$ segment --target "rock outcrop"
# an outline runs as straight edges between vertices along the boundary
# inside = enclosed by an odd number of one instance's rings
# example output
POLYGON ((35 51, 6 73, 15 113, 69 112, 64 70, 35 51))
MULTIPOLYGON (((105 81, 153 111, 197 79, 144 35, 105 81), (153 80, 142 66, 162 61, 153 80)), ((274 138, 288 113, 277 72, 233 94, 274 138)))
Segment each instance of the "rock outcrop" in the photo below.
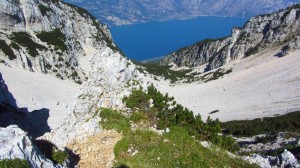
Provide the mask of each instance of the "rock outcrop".
POLYGON ((44 156, 35 145, 33 145, 32 141, 28 138, 27 133, 22 130, 16 126, 12 125, 5 128, 0 128, 0 160, 5 159, 13 159, 18 158, 24 160, 25 160, 29 163, 30 167, 38 168, 39 167, 66 167, 67 165, 63 165, 55 164, 44 156))
POLYGON ((250 156, 243 157, 243 159, 251 163, 257 164, 261 167, 266 168, 273 168, 280 167, 284 168, 285 167, 294 168, 298 168, 300 167, 297 160, 294 155, 290 152, 286 150, 278 157, 273 157, 269 156, 265 157, 257 154, 254 154, 250 156))
POLYGON ((74 6, 58 0, 50 1, 36 0, 38 1, 28 0, 22 0, 18 1, 12 0, 1 0, 0 11, 0 31, 1 47, 3 54, 0 54, 0 62, 10 66, 18 66, 31 71, 50 74, 62 79, 69 79, 81 84, 89 78, 89 66, 87 63, 88 57, 97 52, 100 52, 107 47, 111 48, 115 52, 119 52, 117 47, 113 42, 109 30, 97 20, 83 9, 74 6))
POLYGON ((233 60, 240 59, 254 54, 264 49, 279 46, 283 46, 283 50, 297 49, 299 46, 300 18, 300 5, 296 5, 272 14, 271 14, 254 17, 249 20, 244 26, 243 28, 234 28, 230 37, 228 37, 221 39, 208 39, 197 43, 191 46, 178 50, 163 58, 161 62, 162 65, 175 64, 180 67, 182 66, 193 67, 199 66, 207 64, 205 70, 208 71, 222 66, 233 60))

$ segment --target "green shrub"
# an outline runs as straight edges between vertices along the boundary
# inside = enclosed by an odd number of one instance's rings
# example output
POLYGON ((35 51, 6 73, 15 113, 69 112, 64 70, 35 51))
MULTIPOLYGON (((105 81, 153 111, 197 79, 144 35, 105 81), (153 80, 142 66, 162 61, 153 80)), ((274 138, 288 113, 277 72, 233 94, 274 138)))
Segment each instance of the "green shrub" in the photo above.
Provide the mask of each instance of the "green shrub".
POLYGON ((10 46, 17 50, 20 50, 21 48, 19 45, 14 42, 11 42, 10 46))
POLYGON ((131 130, 130 125, 129 118, 125 117, 121 112, 114 110, 103 108, 105 109, 101 109, 99 114, 101 118, 101 120, 100 124, 104 129, 108 129, 109 130, 114 129, 119 132, 127 132, 131 130))
POLYGON ((245 55, 246 57, 257 53, 259 49, 259 47, 257 46, 253 47, 252 47, 248 49, 245 53, 245 55))
POLYGON ((142 112, 133 112, 130 116, 130 118, 129 119, 135 123, 138 123, 139 122, 147 119, 147 116, 146 115, 141 113, 142 112))
POLYGON ((0 160, 0 168, 30 168, 30 167, 29 163, 25 160, 20 159, 16 158, 16 159, 9 160, 9 159, 0 160))
POLYGON ((246 39, 247 37, 247 32, 242 32, 239 36, 237 40, 237 43, 240 43, 241 41, 246 39))
POLYGON ((45 140, 34 140, 33 142, 45 156, 48 160, 49 159, 55 163, 63 164, 69 157, 69 155, 67 151, 63 151, 58 149, 54 144, 49 141, 45 140))
POLYGON ((49 44, 55 46, 55 50, 59 49, 63 51, 66 51, 67 49, 67 47, 65 43, 66 37, 60 30, 60 29, 57 28, 53 30, 48 32, 44 31, 41 32, 37 34, 37 36, 40 40, 49 44))
POLYGON ((137 108, 142 109, 146 108, 149 104, 149 100, 150 100, 145 92, 144 93, 142 89, 135 89, 135 91, 134 89, 129 97, 124 97, 123 100, 128 108, 137 108))
POLYGON ((52 10, 48 7, 41 4, 38 6, 40 11, 41 11, 41 12, 44 17, 47 13, 48 12, 52 10))
MULTIPOLYGON (((101 125, 103 128, 120 130, 123 134, 123 138, 119 141, 117 143, 114 148, 115 160, 116 161, 113 167, 119 168, 136 167, 164 167, 168 168, 175 167, 256 167, 240 160, 229 156, 222 150, 209 149, 205 148, 199 143, 198 139, 193 138, 190 133, 188 127, 176 126, 168 127, 170 128, 170 132, 161 135, 152 131, 139 129, 135 130, 130 129, 130 120, 134 118, 140 118, 133 115, 141 114, 143 113, 133 113, 129 118, 124 116, 121 112, 109 109, 101 109, 100 113, 101 121, 101 125)), ((194 125, 189 125, 195 128, 201 128, 203 123, 200 116, 196 116, 195 120, 199 122, 194 125)), ((226 138, 222 139, 222 144, 228 148, 226 144, 230 144, 232 139, 226 138)), ((215 121, 209 119, 209 125, 214 125, 215 121)), ((221 128, 217 127, 218 128, 209 128, 212 130, 218 130, 221 128)))
POLYGON ((247 120, 238 120, 226 122, 222 123, 222 127, 225 128, 225 129, 224 133, 230 134, 241 137, 242 136, 252 136, 260 134, 279 133, 277 132, 292 131, 296 132, 300 131, 300 122, 299 124, 300 116, 300 111, 289 113, 288 114, 280 116, 274 117, 265 117, 261 119, 247 120))
POLYGON ((13 41, 27 48, 28 52, 32 57, 36 57, 38 55, 38 51, 36 50, 47 50, 47 48, 41 45, 36 43, 32 40, 30 35, 26 32, 13 32, 10 37, 13 41))
POLYGON ((68 153, 65 151, 60 150, 54 147, 52 149, 52 158, 54 162, 61 164, 63 164, 69 157, 68 153))
POLYGON ((258 137, 260 136, 255 137, 255 143, 268 143, 273 141, 276 140, 277 136, 276 134, 267 134, 266 136, 258 137))
POLYGON ((300 154, 300 145, 296 145, 289 144, 285 145, 278 149, 274 150, 267 151, 263 153, 260 153, 266 156, 277 156, 281 154, 286 150, 287 150, 293 154, 295 156, 299 156, 300 154))
POLYGON ((3 52, 6 56, 7 55, 10 60, 13 60, 17 58, 10 46, 8 46, 4 40, 0 40, 0 48, 3 52))
POLYGON ((206 140, 211 142, 225 149, 233 151, 233 152, 238 150, 238 146, 232 138, 225 136, 221 136, 217 135, 221 132, 220 122, 217 120, 207 119, 206 123, 203 122, 200 115, 194 116, 194 113, 186 108, 179 104, 174 103, 174 98, 168 96, 168 94, 164 95, 157 90, 153 85, 152 85, 147 88, 147 93, 142 90, 133 90, 131 95, 123 99, 127 107, 131 108, 133 111, 137 108, 145 114, 150 124, 157 125, 158 129, 165 129, 170 127, 177 126, 181 127, 188 131, 190 135, 194 136, 200 140, 206 140), (151 98, 153 101, 153 107, 149 108, 149 101, 151 98), (169 104, 173 104, 173 108, 169 108, 169 104))

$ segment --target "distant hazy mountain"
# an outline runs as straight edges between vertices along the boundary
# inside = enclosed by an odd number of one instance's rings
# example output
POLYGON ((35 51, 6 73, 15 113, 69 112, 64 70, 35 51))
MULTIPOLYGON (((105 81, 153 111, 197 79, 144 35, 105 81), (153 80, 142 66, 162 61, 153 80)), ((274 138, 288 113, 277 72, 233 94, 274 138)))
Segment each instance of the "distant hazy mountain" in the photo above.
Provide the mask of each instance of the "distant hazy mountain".
POLYGON ((65 0, 68 2, 73 3, 86 9, 101 20, 110 25, 118 25, 140 23, 152 21, 161 21, 177 19, 189 19, 194 17, 206 15, 213 16, 240 17, 250 17, 262 14, 270 13, 286 7, 296 3, 300 3, 300 0, 238 0, 240 1, 232 0, 65 0))

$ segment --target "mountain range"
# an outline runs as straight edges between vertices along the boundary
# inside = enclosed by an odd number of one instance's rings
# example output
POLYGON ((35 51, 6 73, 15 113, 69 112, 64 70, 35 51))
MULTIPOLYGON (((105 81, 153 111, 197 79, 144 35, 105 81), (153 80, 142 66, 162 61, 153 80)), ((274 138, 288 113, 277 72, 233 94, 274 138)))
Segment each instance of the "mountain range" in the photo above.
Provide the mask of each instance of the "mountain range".
MULTIPOLYGON (((300 46, 299 30, 300 20, 300 5, 295 5, 271 14, 251 18, 243 28, 234 28, 231 36, 221 39, 203 41, 175 52, 164 58, 161 64, 173 66, 161 66, 154 64, 146 66, 135 64, 124 56, 113 40, 107 27, 84 9, 59 0, 0 0, 0 167, 50 167, 218 167, 299 167, 299 136, 300 84, 299 50, 300 46), (246 138, 232 137, 230 128, 223 129, 226 121, 235 129, 234 133, 252 136, 246 138), (245 131, 241 130, 249 119, 253 119, 254 125, 246 126, 245 131), (271 123, 265 124, 264 120, 255 118, 271 117, 271 123), (177 81, 173 82, 163 76, 172 74, 177 81), (276 130, 276 134, 269 135, 265 130, 269 129, 276 130), (284 116, 294 111, 296 115, 284 116), (291 132, 280 132, 283 128, 291 132), (247 121, 233 121, 238 119, 247 121)), ((136 1, 123 1, 128 5, 136 1)), ((153 5, 153 1, 146 1, 149 6, 153 5)))
POLYGON ((239 1, 231 0, 205 0, 207 1, 199 0, 151 0, 153 1, 145 0, 116 0, 112 1, 108 0, 95 0, 91 1, 87 0, 66 0, 66 2, 73 3, 86 9, 102 21, 110 26, 141 23, 153 21, 162 21, 180 19, 190 19, 199 16, 211 16, 234 17, 241 17, 250 18, 250 17, 262 14, 270 13, 294 4, 300 2, 299 0, 249 0, 243 0, 239 1))

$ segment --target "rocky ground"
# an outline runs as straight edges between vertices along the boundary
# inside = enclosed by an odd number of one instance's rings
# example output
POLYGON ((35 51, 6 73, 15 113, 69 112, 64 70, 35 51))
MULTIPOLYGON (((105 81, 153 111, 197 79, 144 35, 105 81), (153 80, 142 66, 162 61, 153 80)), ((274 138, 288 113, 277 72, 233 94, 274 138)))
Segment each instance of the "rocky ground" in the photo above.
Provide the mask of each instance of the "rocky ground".
POLYGON ((84 139, 82 139, 76 140, 67 145, 67 147, 73 150, 75 154, 79 155, 80 156, 80 160, 79 161, 78 166, 82 168, 87 168, 91 167, 92 164, 94 168, 112 167, 114 160, 114 147, 118 141, 122 138, 122 134, 115 132, 117 131, 103 131, 101 132, 91 136, 84 139))
POLYGON ((243 159, 249 161, 249 162, 258 164, 262 167, 274 167, 278 166, 283 167, 300 167, 298 162, 299 158, 299 153, 298 149, 300 145, 300 133, 295 133, 283 132, 278 134, 268 135, 260 135, 248 138, 237 138, 237 142, 241 145, 240 154, 243 155, 243 159))

